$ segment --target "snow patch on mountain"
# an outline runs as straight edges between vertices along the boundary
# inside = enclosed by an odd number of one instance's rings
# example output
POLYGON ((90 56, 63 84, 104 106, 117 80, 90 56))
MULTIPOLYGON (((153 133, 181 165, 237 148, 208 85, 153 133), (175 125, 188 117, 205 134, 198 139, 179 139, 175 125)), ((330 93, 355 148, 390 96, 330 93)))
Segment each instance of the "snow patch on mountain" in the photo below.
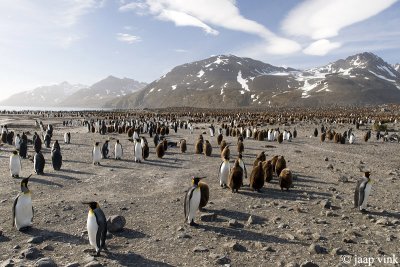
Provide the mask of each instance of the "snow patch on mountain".
MULTIPOLYGON (((242 76, 241 70, 240 72, 239 70, 237 77, 237 81, 240 85, 241 83, 242 88, 246 91, 250 91, 247 83, 248 82, 246 78, 245 80, 242 76)), ((243 94, 244 94, 244 90, 243 93, 242 92, 242 91, 241 90, 241 94, 243 94)))

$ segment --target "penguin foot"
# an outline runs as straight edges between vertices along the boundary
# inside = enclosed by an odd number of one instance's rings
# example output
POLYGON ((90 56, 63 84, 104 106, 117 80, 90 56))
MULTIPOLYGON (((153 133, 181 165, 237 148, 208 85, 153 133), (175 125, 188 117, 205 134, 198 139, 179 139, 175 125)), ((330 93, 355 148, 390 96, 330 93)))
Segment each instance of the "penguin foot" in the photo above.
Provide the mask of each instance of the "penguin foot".
POLYGON ((195 227, 199 226, 199 224, 198 224, 193 221, 191 221, 189 225, 195 227))
POLYGON ((367 213, 369 212, 365 209, 361 209, 360 212, 363 213, 367 213))

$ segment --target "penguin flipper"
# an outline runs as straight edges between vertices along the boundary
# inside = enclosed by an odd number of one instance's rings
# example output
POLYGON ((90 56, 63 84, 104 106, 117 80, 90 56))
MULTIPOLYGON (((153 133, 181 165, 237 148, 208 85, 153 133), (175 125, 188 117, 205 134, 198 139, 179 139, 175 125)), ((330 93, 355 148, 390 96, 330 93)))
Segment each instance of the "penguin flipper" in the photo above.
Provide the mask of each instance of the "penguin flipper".
POLYGON ((190 201, 192 197, 194 190, 196 187, 194 186, 190 188, 185 196, 185 203, 184 207, 185 223, 186 221, 190 211, 190 201))
POLYGON ((35 214, 34 208, 32 205, 32 216, 31 223, 33 223, 34 214, 35 214))
POLYGON ((16 211, 15 213, 16 207, 16 206, 18 199, 20 195, 19 193, 16 198, 14 200, 12 210, 12 227, 16 226, 15 225, 15 217, 16 211))
POLYGON ((220 179, 221 172, 221 168, 224 162, 223 160, 220 165, 218 175, 218 179, 220 179))
POLYGON ((359 189, 359 196, 358 207, 362 205, 364 201, 365 190, 367 183, 366 181, 362 181, 360 184, 359 189))

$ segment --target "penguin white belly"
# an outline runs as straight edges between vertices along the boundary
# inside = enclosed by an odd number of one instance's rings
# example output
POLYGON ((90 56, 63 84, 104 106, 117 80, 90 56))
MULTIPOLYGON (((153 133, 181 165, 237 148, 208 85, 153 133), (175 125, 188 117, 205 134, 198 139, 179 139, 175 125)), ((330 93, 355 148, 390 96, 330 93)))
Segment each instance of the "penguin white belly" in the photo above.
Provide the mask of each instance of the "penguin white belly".
POLYGON ((32 225, 33 213, 32 206, 32 202, 30 193, 26 193, 28 194, 21 194, 18 198, 18 200, 15 207, 15 223, 16 227, 18 230, 24 227, 27 227, 32 225))
POLYGON ((273 137, 272 132, 268 132, 268 138, 267 136, 268 141, 273 141, 273 137))
POLYGON ((360 210, 368 208, 367 207, 367 203, 372 187, 372 185, 370 181, 366 186, 364 192, 364 196, 363 203, 361 203, 360 208, 360 210))
POLYGON ((214 133, 213 129, 210 128, 209 130, 210 132, 210 136, 213 137, 214 135, 214 133))
POLYGON ((224 162, 221 167, 220 174, 220 185, 225 185, 227 184, 230 168, 230 164, 225 162, 224 162))
POLYGON ((96 242, 96 238, 98 229, 98 226, 94 212, 91 209, 88 214, 87 223, 87 228, 89 240, 90 245, 94 247, 96 250, 96 252, 98 252, 99 248, 96 242))
POLYGON ((135 146, 135 161, 142 161, 142 148, 140 143, 136 143, 135 146))
POLYGON ((243 173, 242 171, 242 179, 245 178, 245 174, 244 169, 245 171, 244 162, 241 160, 239 160, 239 165, 242 169, 243 173))
POLYGON ((189 210, 188 219, 188 223, 189 223, 194 219, 196 212, 199 207, 201 196, 200 187, 198 187, 193 191, 192 196, 191 200, 190 198, 189 210))
POLYGON ((20 148, 20 138, 16 137, 14 140, 16 150, 19 150, 20 148))
POLYGON ((101 152, 99 147, 95 147, 97 148, 94 148, 93 153, 93 162, 95 163, 99 163, 101 159, 101 152))
POLYGON ((16 156, 12 155, 10 159, 10 169, 11 175, 19 175, 21 171, 21 162, 19 158, 19 156, 15 155, 16 156))
POLYGON ((68 143, 68 136, 66 132, 64 135, 64 142, 67 143, 68 143))
POLYGON ((250 138, 250 131, 248 128, 246 131, 246 138, 250 138))
POLYGON ((116 145, 115 148, 115 158, 121 158, 122 156, 122 149, 121 145, 116 145))
POLYGON ((353 135, 351 135, 349 139, 349 143, 352 144, 354 143, 355 139, 353 135))

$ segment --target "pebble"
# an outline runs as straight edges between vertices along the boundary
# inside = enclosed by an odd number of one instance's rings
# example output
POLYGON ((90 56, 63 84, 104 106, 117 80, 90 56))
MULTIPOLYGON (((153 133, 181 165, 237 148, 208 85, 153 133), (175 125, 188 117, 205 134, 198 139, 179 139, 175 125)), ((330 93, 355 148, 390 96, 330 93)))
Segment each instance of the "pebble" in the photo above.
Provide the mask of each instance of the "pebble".
POLYGON ((185 233, 182 233, 178 234, 177 238, 180 239, 186 239, 193 238, 191 236, 185 233))
POLYGON ((330 254, 333 255, 348 255, 349 253, 345 250, 344 250, 341 248, 335 248, 331 250, 330 254))
POLYGON ((88 263, 83 267, 102 267, 103 265, 97 261, 92 261, 88 263))
POLYGON ((341 175, 340 177, 339 175, 338 181, 340 182, 347 183, 349 180, 347 176, 341 175))
POLYGON ((122 230, 126 223, 126 220, 124 216, 118 215, 112 215, 114 216, 110 216, 107 220, 107 227, 108 231, 113 233, 116 232, 122 231, 122 230))
POLYGON ((331 202, 327 199, 323 200, 320 202, 321 207, 325 208, 326 209, 330 209, 331 207, 331 202))
POLYGON ((208 252, 209 250, 209 249, 203 246, 199 245, 200 246, 196 246, 193 250, 193 252, 208 252))
POLYGON ((77 262, 72 262, 74 263, 68 263, 64 266, 67 267, 78 267, 81 265, 77 262))
POLYGON ((299 267, 301 266, 297 263, 291 262, 287 264, 286 263, 285 267, 299 267))
POLYGON ((327 167, 327 169, 333 170, 333 165, 332 164, 328 164, 327 167))
POLYGON ((310 261, 307 261, 303 263, 299 266, 302 267, 319 267, 319 265, 310 261))
POLYGON ((230 250, 241 252, 245 252, 247 251, 246 247, 245 247, 237 242, 235 241, 231 241, 233 242, 228 242, 223 245, 223 247, 227 248, 228 249, 232 249, 230 250))
POLYGON ((31 247, 27 249, 26 249, 21 252, 21 255, 25 258, 29 260, 34 260, 42 256, 41 252, 36 248, 35 247, 31 247))
POLYGON ((35 236, 27 240, 27 243, 35 244, 39 244, 43 242, 44 240, 43 236, 35 236))
POLYGON ((327 252, 327 250, 323 247, 317 244, 311 244, 308 249, 309 253, 312 254, 326 254, 327 252))
POLYGON ((6 260, 1 262, 0 267, 14 267, 15 265, 13 260, 12 259, 8 259, 6 260))
POLYGON ((238 222, 238 221, 234 219, 230 219, 228 222, 228 226, 231 227, 242 227, 243 225, 238 222))
POLYGON ((221 265, 229 264, 232 261, 225 255, 218 254, 212 253, 210 253, 209 257, 214 260, 215 260, 215 263, 221 265))
POLYGON ((55 267, 57 266, 54 261, 50 258, 42 258, 38 260, 35 264, 35 266, 40 267, 55 267))
POLYGON ((393 225, 385 218, 380 218, 382 219, 378 219, 376 222, 376 224, 381 225, 388 226, 393 225))

